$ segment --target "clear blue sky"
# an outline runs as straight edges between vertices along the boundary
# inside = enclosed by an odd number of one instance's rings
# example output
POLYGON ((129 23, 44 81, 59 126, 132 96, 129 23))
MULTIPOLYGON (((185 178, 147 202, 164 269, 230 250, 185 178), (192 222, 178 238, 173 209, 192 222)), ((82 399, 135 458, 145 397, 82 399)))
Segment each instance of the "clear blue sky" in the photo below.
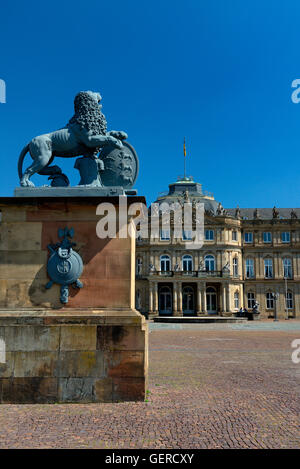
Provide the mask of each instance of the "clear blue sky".
MULTIPOLYGON (((291 102, 291 82, 300 76, 300 4, 298 0, 205 0, 98 1, 70 2, 53 0, 47 2, 25 1, 6 2, 1 6, 0 35, 1 52, 0 77, 7 83, 7 104, 0 104, 0 120, 1 196, 10 196, 18 183, 17 162, 20 150, 32 137, 63 126, 73 114, 73 96, 80 90, 99 90, 103 97, 103 111, 107 117, 109 129, 125 129, 140 158, 140 174, 136 186, 140 195, 145 195, 149 203, 183 172, 183 137, 186 136, 188 172, 227 207, 274 207, 299 207, 300 167, 300 106, 291 102)), ((79 173, 73 168, 74 159, 67 161, 57 158, 55 163, 62 166, 76 185, 79 173)), ((47 177, 38 176, 32 179, 37 184, 46 183, 47 177)))

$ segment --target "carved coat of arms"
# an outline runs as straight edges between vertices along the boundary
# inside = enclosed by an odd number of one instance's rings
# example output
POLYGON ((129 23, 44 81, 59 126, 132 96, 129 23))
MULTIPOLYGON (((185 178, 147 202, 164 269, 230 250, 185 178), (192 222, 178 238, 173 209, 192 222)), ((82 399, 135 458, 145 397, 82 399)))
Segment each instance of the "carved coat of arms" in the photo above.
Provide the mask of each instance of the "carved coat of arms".
POLYGON ((49 244, 48 247, 50 254, 47 266, 47 271, 51 280, 47 283, 46 288, 50 288, 55 283, 61 285, 60 293, 60 299, 61 303, 65 304, 68 302, 69 292, 69 286, 71 285, 75 288, 82 288, 83 284, 79 279, 83 270, 83 263, 81 257, 73 248, 77 243, 71 242, 69 238, 73 238, 74 234, 74 229, 58 229, 58 237, 63 239, 61 242, 54 244, 49 244))

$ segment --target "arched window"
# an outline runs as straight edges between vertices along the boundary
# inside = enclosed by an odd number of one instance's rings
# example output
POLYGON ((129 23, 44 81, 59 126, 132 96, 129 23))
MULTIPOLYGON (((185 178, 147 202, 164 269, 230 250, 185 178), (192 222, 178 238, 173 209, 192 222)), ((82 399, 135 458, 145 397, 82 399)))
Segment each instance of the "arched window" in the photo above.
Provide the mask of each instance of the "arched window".
POLYGON ((214 271, 215 269, 215 259, 213 255, 208 255, 204 257, 205 263, 205 267, 206 271, 214 271))
POLYGON ((286 308, 289 309, 293 309, 293 295, 292 291, 287 291, 286 294, 286 308))
POLYGON ((254 292, 248 292, 247 295, 247 302, 248 308, 252 309, 254 307, 255 301, 255 297, 254 292))
POLYGON ((182 258, 182 267, 183 271, 193 271, 193 259, 191 255, 184 255, 182 258))
POLYGON ((284 257, 283 262, 284 278, 290 279, 291 277, 292 279, 292 263, 290 258, 285 258, 284 257))
POLYGON ((139 256, 136 261, 136 273, 137 275, 141 275, 142 271, 142 260, 139 256))
POLYGON ((273 265, 272 260, 271 258, 267 258, 264 260, 265 274, 265 278, 272 278, 273 276, 273 265))
POLYGON ((246 261, 246 278, 254 278, 254 260, 250 258, 247 258, 246 261))
POLYGON ((235 309, 239 309, 239 293, 237 290, 234 294, 234 307, 235 309))
POLYGON ((163 255, 161 256, 160 257, 160 270, 164 272, 170 271, 171 269, 171 264, 170 257, 167 255, 163 255))

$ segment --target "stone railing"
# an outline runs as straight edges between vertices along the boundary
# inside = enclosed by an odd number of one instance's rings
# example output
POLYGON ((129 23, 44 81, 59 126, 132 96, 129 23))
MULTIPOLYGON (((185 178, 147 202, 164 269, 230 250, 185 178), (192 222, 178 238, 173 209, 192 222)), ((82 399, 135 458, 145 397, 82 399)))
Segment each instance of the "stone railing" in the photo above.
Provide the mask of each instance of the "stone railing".
MULTIPOLYGON (((211 271, 206 270, 196 271, 185 271, 179 270, 173 271, 175 270, 165 271, 159 271, 155 270, 157 271, 151 271, 150 270, 149 275, 154 276, 152 275, 163 277, 172 277, 176 276, 185 277, 199 277, 203 278, 210 277, 221 278, 221 277, 225 278, 229 278, 230 277, 230 273, 226 271, 215 271, 217 270, 211 271)), ((137 275, 137 278, 141 277, 141 275, 137 275)))

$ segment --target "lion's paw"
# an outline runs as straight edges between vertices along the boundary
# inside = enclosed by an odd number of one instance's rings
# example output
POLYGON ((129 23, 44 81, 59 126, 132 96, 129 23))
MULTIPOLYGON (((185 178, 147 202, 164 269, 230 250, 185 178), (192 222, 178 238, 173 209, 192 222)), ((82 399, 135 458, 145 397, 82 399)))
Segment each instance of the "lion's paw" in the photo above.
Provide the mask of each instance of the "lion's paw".
POLYGON ((34 183, 33 183, 29 180, 22 180, 24 181, 20 181, 21 188, 22 187, 35 187, 34 183))

